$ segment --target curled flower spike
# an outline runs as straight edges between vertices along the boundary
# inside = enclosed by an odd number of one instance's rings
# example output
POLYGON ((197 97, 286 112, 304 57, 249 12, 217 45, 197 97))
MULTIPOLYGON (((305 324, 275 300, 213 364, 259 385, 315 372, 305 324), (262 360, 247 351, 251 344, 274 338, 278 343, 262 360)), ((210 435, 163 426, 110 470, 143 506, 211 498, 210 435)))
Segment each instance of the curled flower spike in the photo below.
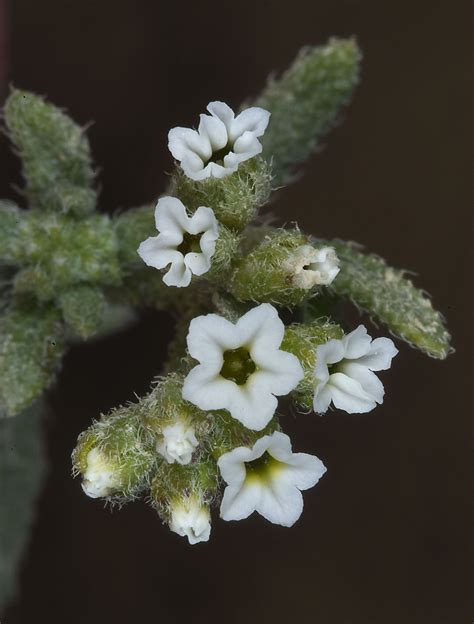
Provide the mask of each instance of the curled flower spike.
POLYGON ((155 222, 159 235, 155 237, 150 237, 140 244, 137 252, 147 265, 161 270, 171 264, 170 268, 163 278, 164 283, 170 286, 185 287, 189 285, 193 274, 199 276, 204 274, 209 270, 219 234, 217 221, 212 209, 207 207, 199 207, 191 217, 187 215, 185 207, 179 199, 167 196, 159 199, 155 211, 155 222))
POLYGON ((157 450, 164 458, 169 463, 176 463, 184 465, 190 463, 194 449, 199 445, 195 435, 194 427, 188 425, 182 422, 178 422, 162 428, 162 434, 163 438, 161 442, 157 444, 157 450))
POLYGON ((96 448, 92 448, 89 452, 86 459, 87 467, 83 475, 82 488, 87 495, 92 498, 106 497, 116 492, 121 487, 121 482, 117 472, 117 468, 112 462, 107 459, 106 455, 96 448))
POLYGON ((184 172, 188 177, 194 180, 201 180, 212 177, 221 178, 231 174, 237 170, 240 163, 250 159, 261 153, 262 146, 258 139, 266 130, 271 113, 261 108, 255 107, 248 108, 236 116, 230 107, 222 102, 216 101, 208 104, 207 109, 211 115, 201 114, 198 131, 188 128, 177 127, 170 130, 168 136, 168 146, 174 158, 179 161, 184 172))
POLYGON ((193 545, 200 542, 209 540, 211 529, 209 508, 200 503, 197 497, 191 496, 179 501, 172 502, 170 510, 171 514, 170 527, 171 530, 181 536, 187 536, 189 543, 193 545))
POLYGON ((315 377, 317 383, 314 396, 314 411, 321 413, 326 412, 332 400, 335 407, 350 413, 364 413, 370 411, 383 402, 384 392, 384 386, 373 371, 385 370, 390 368, 392 359, 398 352, 392 340, 388 338, 383 337, 372 340, 364 326, 360 326, 340 340, 332 339, 316 348, 316 356, 315 377))
POLYGON ((278 316, 277 310, 269 304, 263 304, 246 313, 234 324, 222 317, 214 314, 197 317, 191 321, 187 341, 189 354, 201 363, 191 370, 184 382, 182 397, 204 410, 225 409, 247 428, 259 431, 265 427, 273 416, 277 406, 276 396, 285 395, 295 388, 303 377, 303 372, 297 357, 279 349, 284 336, 284 325, 278 316))
POLYGON ((317 285, 329 285, 335 278, 339 272, 339 260, 333 247, 324 247, 320 249, 316 249, 310 245, 304 245, 296 250, 293 255, 287 262, 293 273, 293 283, 296 287, 308 290, 317 285))
POLYGON ((228 484, 224 492, 220 510, 221 517, 225 520, 239 520, 247 518, 254 510, 271 522, 285 526, 292 526, 299 518, 303 510, 303 498, 301 492, 314 486, 326 471, 324 464, 317 457, 303 453, 293 453, 289 436, 280 432, 275 432, 271 435, 262 437, 251 448, 239 447, 221 456, 218 461, 218 466, 224 481, 228 484))

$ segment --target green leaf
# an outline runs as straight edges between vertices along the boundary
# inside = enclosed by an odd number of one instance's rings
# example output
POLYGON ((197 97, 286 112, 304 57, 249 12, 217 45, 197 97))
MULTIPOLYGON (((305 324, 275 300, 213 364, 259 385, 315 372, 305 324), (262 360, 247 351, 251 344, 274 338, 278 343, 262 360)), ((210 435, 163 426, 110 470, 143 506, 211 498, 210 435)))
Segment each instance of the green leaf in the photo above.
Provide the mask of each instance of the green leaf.
POLYGON ((301 50, 293 63, 282 76, 276 79, 271 77, 265 89, 254 104, 272 112, 269 126, 262 140, 264 149, 263 156, 272 162, 276 185, 285 184, 292 180, 294 167, 306 160, 318 146, 321 138, 334 126, 338 119, 342 107, 347 104, 358 81, 361 53, 354 39, 332 39, 323 47, 308 47, 301 50))
POLYGON ((341 270, 330 288, 337 294, 351 299, 355 304, 386 324, 392 333, 433 358, 444 359, 452 350, 450 343, 450 335, 446 329, 442 315, 432 307, 431 301, 425 293, 415 287, 402 270, 389 267, 383 259, 373 254, 362 253, 360 246, 354 243, 336 240, 325 243, 335 247, 341 262, 341 270))
POLYGON ((101 289, 92 286, 84 285, 80 285, 63 292, 59 298, 59 304, 62 310, 64 322, 77 334, 83 338, 90 337, 99 331, 103 325, 104 317, 107 305, 106 299, 101 289))
POLYGON ((28 303, 24 303, 8 310, 0 320, 0 404, 8 415, 14 415, 29 406, 51 383, 59 366, 64 349, 63 330, 59 313, 52 307, 47 306, 41 307, 28 303))
POLYGON ((0 608, 4 607, 7 600, 11 598, 16 588, 18 567, 23 553, 28 542, 35 511, 35 504, 44 479, 46 466, 44 444, 41 429, 41 419, 43 408, 42 404, 37 404, 13 418, 0 418, 0 496, 1 500, 0 511, 0 608))
POLYGON ((4 110, 5 121, 11 138, 17 148, 23 164, 23 169, 26 182, 26 192, 32 205, 45 209, 82 215, 94 210, 96 202, 96 193, 92 188, 94 173, 92 168, 89 144, 83 128, 79 127, 63 112, 39 96, 29 92, 13 89, 6 102, 4 110))

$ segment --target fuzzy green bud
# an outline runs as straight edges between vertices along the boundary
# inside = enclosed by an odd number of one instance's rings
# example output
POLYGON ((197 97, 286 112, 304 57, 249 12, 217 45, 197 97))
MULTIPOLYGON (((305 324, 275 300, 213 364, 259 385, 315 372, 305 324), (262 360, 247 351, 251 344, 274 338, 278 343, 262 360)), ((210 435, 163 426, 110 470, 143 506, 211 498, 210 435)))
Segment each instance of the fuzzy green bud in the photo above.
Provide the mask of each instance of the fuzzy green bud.
POLYGON ((336 250, 341 262, 341 271, 330 287, 338 295, 350 299, 360 308, 365 310, 386 324, 392 333, 434 358, 443 359, 451 352, 450 337, 441 314, 433 308, 431 301, 422 291, 414 287, 403 271, 389 267, 383 259, 373 254, 365 254, 357 244, 335 240, 329 242, 336 250))
POLYGON ((86 285, 80 285, 63 292, 62 292, 58 300, 59 305, 62 311, 64 321, 73 332, 84 338, 90 337, 98 332, 102 328, 107 304, 103 291, 98 288, 86 285))
POLYGON ((38 307, 30 303, 24 303, 8 310, 0 320, 0 405, 3 405, 7 415, 14 415, 32 403, 52 382, 59 365, 64 349, 63 329, 59 314, 52 306, 38 307))
POLYGON ((121 276, 117 253, 117 241, 109 219, 106 215, 92 215, 82 221, 77 221, 69 216, 55 213, 41 213, 37 211, 28 211, 20 225, 20 243, 15 260, 25 267, 18 275, 15 281, 15 291, 34 293, 39 300, 49 300, 55 298, 59 291, 67 289, 73 285, 87 283, 105 285, 114 285, 120 282, 121 276))
POLYGON ((302 304, 316 289, 319 285, 324 283, 318 273, 309 269, 312 265, 317 250, 311 244, 310 238, 297 230, 282 230, 270 231, 248 254, 238 262, 230 280, 229 291, 237 300, 246 301, 267 302, 284 306, 296 306, 302 304))
POLYGON ((271 169, 263 158, 255 158, 240 164, 236 172, 223 178, 210 178, 200 181, 194 181, 189 178, 178 168, 173 176, 170 193, 179 198, 190 212, 194 212, 200 205, 212 208, 219 222, 231 229, 238 231, 243 230, 246 225, 254 219, 259 208, 268 201, 271 190, 271 169))
POLYGON ((254 104, 271 112, 270 124, 262 140, 264 149, 263 156, 271 161, 276 184, 280 185, 291 181, 294 166, 304 161, 317 147, 321 138, 330 130, 337 120, 342 107, 347 104, 358 81, 361 54, 354 39, 331 39, 327 45, 319 47, 310 47, 302 49, 289 69, 278 79, 271 78, 265 89, 254 104))
POLYGON ((186 466, 162 462, 153 480, 151 488, 151 498, 152 504, 163 521, 167 523, 172 531, 188 538, 190 544, 208 540, 211 528, 210 523, 210 506, 216 497, 218 489, 218 472, 216 462, 209 460, 191 464, 186 466))
POLYGON ((26 185, 26 193, 32 206, 59 212, 69 212, 80 215, 92 212, 96 203, 96 192, 91 188, 94 180, 89 144, 83 129, 78 126, 64 113, 40 97, 29 92, 13 89, 6 102, 4 110, 5 120, 9 133, 18 150, 22 161, 26 185))
POLYGON ((137 497, 141 492, 149 487, 156 465, 157 459, 149 433, 143 426, 137 414, 135 406, 117 408, 108 417, 103 416, 79 436, 77 445, 72 454, 73 471, 75 475, 82 474, 82 486, 86 494, 92 498, 107 497, 113 502, 124 503, 137 497))
POLYGON ((285 331, 285 335, 281 347, 282 350, 287 351, 295 355, 299 360, 303 368, 304 373, 304 377, 297 387, 292 393, 291 396, 300 407, 306 410, 311 410, 313 403, 313 397, 316 384, 314 374, 316 363, 316 350, 318 346, 325 343, 331 339, 339 339, 343 337, 344 333, 341 327, 324 319, 320 319, 307 324, 293 324, 287 327, 285 331))
POLYGON ((207 414, 192 404, 182 398, 182 392, 183 378, 175 373, 160 379, 150 394, 140 400, 138 405, 141 421, 155 438, 157 452, 170 463, 186 464, 202 452, 203 448, 199 448, 200 441, 205 440, 210 426, 208 420, 207 414))

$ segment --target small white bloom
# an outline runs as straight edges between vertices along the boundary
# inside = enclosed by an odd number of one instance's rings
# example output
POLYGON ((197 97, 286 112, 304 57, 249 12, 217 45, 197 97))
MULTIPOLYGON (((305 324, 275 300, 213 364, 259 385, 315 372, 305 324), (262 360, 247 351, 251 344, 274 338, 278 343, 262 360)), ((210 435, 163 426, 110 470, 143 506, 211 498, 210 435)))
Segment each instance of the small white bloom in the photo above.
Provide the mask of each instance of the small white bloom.
POLYGON ((316 386, 313 405, 316 412, 322 413, 326 412, 332 400, 335 407, 350 413, 362 413, 370 411, 383 402, 384 392, 383 385, 373 371, 385 370, 390 368, 392 359, 398 352, 392 340, 384 337, 372 340, 364 326, 359 327, 339 340, 333 339, 324 344, 317 347, 315 372, 316 386))
POLYGON ((303 245, 296 250, 286 263, 287 267, 293 274, 293 282, 296 287, 308 290, 317 285, 328 285, 332 282, 339 272, 339 260, 333 247, 325 247, 317 249, 309 245, 303 245))
POLYGON ((139 255, 147 265, 161 270, 171 264, 170 268, 162 280, 169 286, 185 287, 189 285, 193 274, 199 276, 204 274, 209 270, 219 234, 218 229, 218 223, 212 209, 207 207, 199 207, 191 217, 187 215, 185 207, 179 199, 167 196, 159 199, 155 209, 155 221, 159 236, 151 237, 142 242, 137 250, 139 255))
POLYGON ((174 532, 181 536, 187 536, 189 543, 194 544, 200 542, 209 540, 211 528, 210 519, 210 513, 208 507, 202 505, 196 497, 192 496, 191 497, 178 501, 171 502, 171 514, 170 529, 174 532))
POLYGON ((225 489, 220 509, 220 515, 225 520, 239 520, 247 518, 254 510, 271 522, 285 526, 292 526, 299 518, 303 510, 303 498, 301 492, 314 486, 326 471, 324 464, 317 457, 303 453, 293 453, 289 437, 281 432, 275 432, 259 439, 252 448, 239 447, 221 456, 217 463, 223 478, 228 485, 225 489))
POLYGON ((261 153, 263 147, 257 138, 264 134, 270 118, 270 113, 262 108, 252 107, 245 110, 236 116, 230 107, 222 102, 216 101, 208 104, 207 109, 211 115, 201 114, 198 131, 188 128, 177 127, 170 130, 168 136, 168 146, 174 158, 179 161, 184 172, 188 177, 194 180, 202 180, 209 177, 222 178, 236 171, 240 163, 249 159, 261 153))
POLYGON ((201 363, 191 370, 183 384, 183 397, 203 410, 226 409, 236 419, 249 429, 262 430, 272 418, 277 406, 276 396, 285 395, 295 388, 304 375, 297 356, 279 349, 284 336, 284 325, 278 316, 277 310, 269 304, 263 304, 246 313, 234 324, 224 318, 214 314, 197 317, 191 321, 187 341, 189 354, 201 363))
POLYGON ((86 459, 87 463, 87 468, 83 476, 82 488, 87 495, 92 498, 105 497, 110 495, 120 489, 120 481, 116 466, 97 448, 93 448, 89 452, 86 459))
POLYGON ((194 449, 199 445, 195 435, 194 427, 184 422, 177 422, 162 429, 162 434, 163 438, 161 442, 157 443, 157 451, 165 458, 168 463, 178 463, 184 465, 190 463, 194 449))

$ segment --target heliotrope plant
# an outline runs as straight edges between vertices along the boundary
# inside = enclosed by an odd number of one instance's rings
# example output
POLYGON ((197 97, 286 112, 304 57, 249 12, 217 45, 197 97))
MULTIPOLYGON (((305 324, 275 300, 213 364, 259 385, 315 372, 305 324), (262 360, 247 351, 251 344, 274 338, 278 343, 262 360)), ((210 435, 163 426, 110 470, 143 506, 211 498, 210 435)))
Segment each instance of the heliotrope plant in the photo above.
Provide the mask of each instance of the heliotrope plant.
POLYGON ((353 328, 334 318, 330 309, 344 298, 386 325, 388 331, 435 358, 445 358, 450 351, 449 334, 429 298, 399 271, 350 242, 320 239, 295 227, 282 228, 266 226, 261 211, 281 186, 294 181, 296 168, 313 153, 323 135, 333 126, 358 80, 360 54, 354 40, 334 40, 322 47, 304 49, 285 73, 269 82, 260 96, 234 112, 225 102, 210 101, 196 129, 179 127, 169 130, 168 146, 175 163, 169 187, 156 204, 132 209, 110 217, 96 211, 97 197, 86 135, 67 116, 34 94, 13 90, 4 109, 6 129, 23 161, 28 211, 10 202, 0 203, 0 255, 3 273, 0 354, 0 406, 9 417, 29 406, 53 380, 63 352, 71 342, 112 330, 141 307, 172 308, 178 316, 176 335, 171 339, 168 359, 147 396, 103 415, 80 435, 72 456, 74 473, 81 476, 84 493, 119 505, 142 496, 150 502, 172 531, 188 538, 190 544, 210 539, 212 508, 218 508, 222 520, 241 520, 256 512, 273 523, 291 527, 303 513, 303 491, 315 486, 327 469, 317 456, 293 451, 289 437, 282 431, 278 413, 280 397, 286 397, 301 412, 326 415, 336 408, 351 414, 369 412, 384 402, 383 375, 398 352, 391 337, 372 338, 363 324, 353 328))

